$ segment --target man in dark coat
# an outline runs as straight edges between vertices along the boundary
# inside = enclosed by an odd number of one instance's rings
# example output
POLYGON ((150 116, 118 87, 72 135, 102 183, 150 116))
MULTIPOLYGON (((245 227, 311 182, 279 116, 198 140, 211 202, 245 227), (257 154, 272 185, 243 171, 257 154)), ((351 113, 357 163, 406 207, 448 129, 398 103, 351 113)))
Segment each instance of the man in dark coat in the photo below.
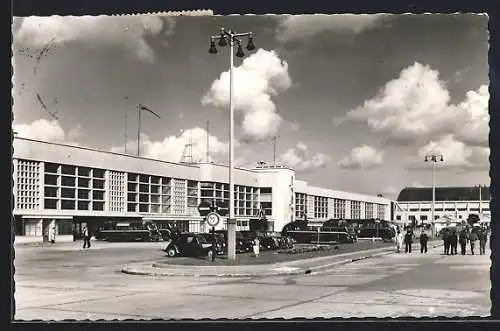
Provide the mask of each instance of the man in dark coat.
POLYGON ((485 250, 487 239, 487 231, 486 229, 482 229, 479 234, 480 253, 480 255, 484 255, 485 254, 485 250))
POLYGON ((423 229, 422 230, 419 240, 420 238, 421 253, 427 253, 428 248, 427 247, 428 240, 429 238, 427 234, 425 233, 423 229))
POLYGON ((405 248, 405 253, 411 253, 412 249, 413 234, 411 230, 409 228, 406 233, 404 238, 405 248))
POLYGON ((461 248, 461 254, 464 255, 466 254, 466 246, 468 238, 468 234, 466 229, 462 229, 460 232, 459 237, 459 241, 461 248))
POLYGON ((476 229, 472 229, 469 237, 471 252, 472 255, 476 254, 474 252, 474 250, 476 241, 479 239, 478 236, 477 231, 476 229))
POLYGON ((450 249, 450 233, 448 228, 444 228, 442 232, 442 237, 444 244, 444 253, 445 255, 449 255, 450 249))
POLYGON ((458 238, 457 230, 455 229, 453 229, 450 235, 450 241, 451 255, 455 255, 457 254, 458 238))

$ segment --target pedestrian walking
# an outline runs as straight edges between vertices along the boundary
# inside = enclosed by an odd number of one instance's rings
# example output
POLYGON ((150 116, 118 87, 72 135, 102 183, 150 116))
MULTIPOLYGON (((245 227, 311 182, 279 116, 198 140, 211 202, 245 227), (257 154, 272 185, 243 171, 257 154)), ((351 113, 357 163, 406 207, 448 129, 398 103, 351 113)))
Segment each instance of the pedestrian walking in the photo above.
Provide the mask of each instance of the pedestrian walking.
POLYGON ((453 229, 450 235, 450 245, 451 255, 455 255, 457 254, 458 240, 458 234, 456 229, 453 229))
POLYGON ((260 251, 260 241, 258 237, 255 237, 255 238, 253 242, 253 249, 254 255, 255 257, 259 257, 260 251))
POLYGON ((49 231, 49 240, 51 244, 54 244, 56 239, 56 227, 54 223, 50 228, 49 231))
POLYGON ((476 229, 472 229, 469 237, 471 252, 472 256, 473 255, 475 254, 474 250, 476 241, 478 240, 478 236, 477 231, 476 229))
POLYGON ((445 255, 449 255, 450 251, 450 233, 448 228, 445 228, 442 233, 442 236, 444 244, 444 253, 445 255))
POLYGON ((83 246, 84 250, 85 248, 89 248, 91 247, 90 238, 90 232, 87 226, 83 230, 83 239, 84 241, 83 246))
POLYGON ((428 236, 425 232, 424 229, 422 229, 419 240, 420 238, 421 253, 427 253, 428 248, 427 245, 429 237, 428 236))
POLYGON ((485 254, 485 250, 487 239, 488 234, 487 233, 486 229, 482 229, 479 235, 480 253, 480 255, 484 255, 485 254))
POLYGON ((404 238, 405 248, 405 253, 411 253, 412 250, 413 234, 409 228, 406 233, 404 238))
POLYGON ((395 239, 396 243, 396 247, 397 253, 400 253, 402 248, 404 237, 400 230, 398 228, 397 233, 395 239))
POLYGON ((466 246, 468 239, 468 235, 466 230, 464 229, 463 228, 460 232, 459 237, 459 241, 461 248, 461 254, 464 255, 466 254, 466 246))

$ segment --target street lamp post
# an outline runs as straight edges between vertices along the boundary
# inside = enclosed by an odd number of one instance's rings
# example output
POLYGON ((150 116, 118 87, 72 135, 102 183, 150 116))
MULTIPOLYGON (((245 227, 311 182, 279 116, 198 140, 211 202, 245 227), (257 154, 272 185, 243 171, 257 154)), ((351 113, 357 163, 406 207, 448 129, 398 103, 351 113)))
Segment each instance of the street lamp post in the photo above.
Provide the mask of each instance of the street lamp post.
POLYGON ((436 163, 439 162, 443 162, 444 160, 443 155, 441 154, 430 154, 425 156, 425 162, 432 162, 432 197, 431 218, 431 237, 434 237, 434 233, 435 213, 435 175, 436 163))
POLYGON ((230 54, 230 73, 229 78, 230 82, 229 95, 229 108, 230 112, 229 125, 229 216, 227 221, 228 241, 228 260, 236 260, 236 222, 234 216, 234 146, 233 142, 234 138, 234 109, 232 100, 233 96, 233 78, 234 56, 234 46, 237 46, 236 56, 241 58, 245 55, 242 48, 242 38, 248 38, 247 50, 251 50, 255 49, 253 42, 253 32, 240 33, 236 33, 231 30, 226 30, 221 27, 220 34, 211 36, 209 52, 211 54, 215 54, 218 52, 214 41, 218 40, 218 46, 225 47, 229 42, 230 54))

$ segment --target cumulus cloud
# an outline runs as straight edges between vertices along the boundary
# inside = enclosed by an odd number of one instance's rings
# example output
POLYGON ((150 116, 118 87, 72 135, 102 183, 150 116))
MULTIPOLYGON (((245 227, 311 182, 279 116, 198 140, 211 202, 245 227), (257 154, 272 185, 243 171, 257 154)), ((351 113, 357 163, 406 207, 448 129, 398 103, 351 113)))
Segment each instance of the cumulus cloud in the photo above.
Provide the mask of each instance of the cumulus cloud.
POLYGON ((308 147, 304 143, 300 142, 293 148, 290 148, 278 157, 279 162, 292 168, 297 172, 310 172, 323 167, 328 163, 329 157, 325 154, 321 153, 317 153, 311 157, 309 157, 308 147))
POLYGON ((417 141, 423 138, 436 139, 448 134, 454 134, 457 139, 474 145, 487 146, 488 140, 488 105, 489 95, 487 86, 483 85, 476 91, 468 92, 464 101, 457 105, 449 105, 450 97, 449 92, 443 81, 439 80, 439 72, 417 62, 403 70, 397 78, 388 82, 375 97, 364 102, 362 106, 350 111, 344 116, 335 118, 334 123, 338 125, 346 121, 366 122, 373 132, 383 135, 389 142, 398 143, 407 143, 417 141))
POLYGON ((363 145, 358 147, 353 148, 348 156, 346 156, 340 160, 338 164, 341 168, 348 169, 369 169, 377 167, 383 164, 384 152, 374 147, 367 145, 363 145))
POLYGON ((15 18, 14 31, 14 41, 30 47, 43 47, 54 44, 61 44, 72 41, 85 43, 90 47, 100 48, 104 45, 120 45, 133 52, 136 57, 146 62, 154 62, 154 53, 145 38, 152 35, 166 37, 174 33, 175 25, 175 18, 161 15, 101 16, 55 16, 37 17, 15 18))
POLYGON ((434 140, 418 149, 418 157, 411 157, 407 158, 407 163, 410 168, 421 168, 431 166, 424 161, 426 155, 435 154, 439 154, 443 155, 444 162, 436 162, 436 169, 445 168, 467 170, 486 170, 489 166, 489 148, 485 147, 469 146, 464 142, 456 140, 453 135, 447 135, 438 140, 434 140))
POLYGON ((318 14, 313 15, 299 15, 279 17, 280 22, 276 30, 276 36, 277 40, 283 43, 291 41, 303 40, 325 31, 336 31, 344 33, 351 33, 356 34, 368 29, 375 27, 381 20, 389 16, 382 14, 375 14, 371 15, 365 14, 358 15, 352 14, 336 14, 332 15, 318 14))
POLYGON ((40 119, 28 124, 13 124, 13 130, 17 135, 19 137, 50 142, 63 143, 77 146, 79 144, 74 141, 75 137, 83 135, 82 134, 80 125, 70 130, 68 135, 57 120, 49 121, 45 119, 40 119))
MULTIPOLYGON (((233 102, 235 110, 242 114, 243 140, 250 142, 268 139, 276 134, 283 120, 276 110, 276 106, 271 98, 281 92, 285 91, 291 87, 291 80, 288 71, 288 65, 286 61, 281 60, 276 52, 259 49, 258 51, 246 58, 240 66, 234 68, 234 87, 233 102)), ((201 102, 204 106, 209 105, 217 107, 227 107, 229 103, 229 71, 225 71, 212 84, 208 92, 202 97, 201 102)))
MULTIPOLYGON (((192 162, 206 162, 207 131, 196 126, 195 128, 184 130, 177 136, 173 135, 166 137, 162 140, 157 141, 151 140, 149 136, 145 134, 141 134, 141 156, 172 162, 182 162, 186 145, 191 144, 190 150, 186 150, 186 155, 192 154, 192 162)), ((228 147, 228 143, 223 142, 214 136, 209 136, 210 162, 220 162, 227 163, 227 157, 228 147)), ((137 150, 137 141, 129 141, 127 144, 127 151, 137 150)), ((111 151, 122 153, 124 152, 124 146, 111 147, 111 151)), ((188 158, 184 161, 191 161, 188 158)))

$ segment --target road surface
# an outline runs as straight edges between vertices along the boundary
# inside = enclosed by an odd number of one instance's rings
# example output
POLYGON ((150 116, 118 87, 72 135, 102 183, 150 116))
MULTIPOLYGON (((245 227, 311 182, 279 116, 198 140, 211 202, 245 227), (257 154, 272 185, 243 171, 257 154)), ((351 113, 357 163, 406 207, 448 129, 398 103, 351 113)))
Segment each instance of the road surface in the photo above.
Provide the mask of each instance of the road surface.
POLYGON ((77 248, 16 247, 15 272, 16 290, 16 320, 111 319, 251 318, 336 317, 458 316, 488 316, 490 307, 489 250, 482 256, 442 256, 442 247, 430 250, 425 256, 416 251, 411 254, 393 254, 354 262, 317 273, 297 276, 232 279, 228 278, 156 277, 135 276, 124 274, 119 271, 126 263, 162 257, 161 243, 140 243, 109 246, 96 244, 91 250, 83 251, 77 248))

